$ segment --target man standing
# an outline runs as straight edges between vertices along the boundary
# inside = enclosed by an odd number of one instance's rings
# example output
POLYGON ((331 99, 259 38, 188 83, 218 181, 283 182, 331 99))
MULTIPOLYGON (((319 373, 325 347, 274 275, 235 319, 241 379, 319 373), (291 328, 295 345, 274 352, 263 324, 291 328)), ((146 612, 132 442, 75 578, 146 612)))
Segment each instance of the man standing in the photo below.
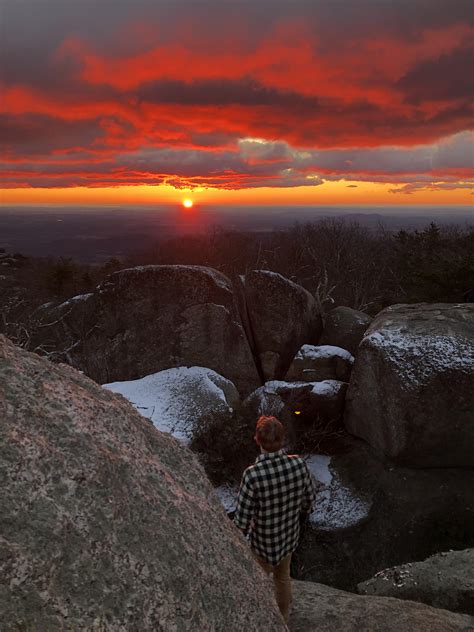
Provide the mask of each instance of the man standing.
POLYGON ((315 495, 313 481, 304 460, 300 456, 286 454, 283 449, 284 441, 284 427, 275 417, 262 417, 257 420, 255 439, 262 452, 254 464, 246 469, 242 479, 234 521, 239 528, 248 534, 253 554, 265 572, 273 574, 276 599, 284 620, 288 622, 291 597, 290 563, 292 554, 298 543, 301 513, 311 513, 315 495))

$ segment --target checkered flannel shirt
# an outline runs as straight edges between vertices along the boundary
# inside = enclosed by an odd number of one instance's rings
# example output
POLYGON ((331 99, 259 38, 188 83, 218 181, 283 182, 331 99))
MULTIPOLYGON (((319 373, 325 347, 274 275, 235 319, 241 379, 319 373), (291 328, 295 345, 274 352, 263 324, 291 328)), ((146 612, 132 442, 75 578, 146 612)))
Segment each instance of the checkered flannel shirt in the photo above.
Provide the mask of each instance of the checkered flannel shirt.
POLYGON ((278 452, 263 454, 257 458, 255 464, 245 470, 240 487, 237 507, 234 519, 236 526, 248 533, 251 546, 255 553, 271 564, 276 565, 287 555, 295 550, 298 542, 300 523, 300 513, 311 512, 315 497, 315 492, 312 478, 303 458, 295 455, 287 455, 283 449, 278 452))

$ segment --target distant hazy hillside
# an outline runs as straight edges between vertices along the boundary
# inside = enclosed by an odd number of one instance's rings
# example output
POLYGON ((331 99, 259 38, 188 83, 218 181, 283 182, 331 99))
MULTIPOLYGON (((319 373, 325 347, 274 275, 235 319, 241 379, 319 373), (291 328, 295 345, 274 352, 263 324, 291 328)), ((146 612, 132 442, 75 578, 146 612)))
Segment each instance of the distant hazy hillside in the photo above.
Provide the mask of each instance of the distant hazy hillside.
POLYGON ((435 221, 439 224, 453 224, 462 225, 474 223, 474 211, 469 207, 429 207, 423 206, 401 207, 373 207, 369 209, 358 207, 291 207, 287 206, 269 207, 195 207, 191 212, 175 207, 156 206, 136 209, 129 207, 54 207, 3 207, 0 212, 0 248, 33 256, 67 256, 86 263, 100 263, 112 257, 120 257, 148 248, 154 243, 173 236, 198 234, 218 225, 227 228, 256 232, 265 232, 287 228, 296 222, 305 222, 329 217, 355 221, 364 227, 377 228, 381 226, 390 231, 425 228, 430 221, 435 221))

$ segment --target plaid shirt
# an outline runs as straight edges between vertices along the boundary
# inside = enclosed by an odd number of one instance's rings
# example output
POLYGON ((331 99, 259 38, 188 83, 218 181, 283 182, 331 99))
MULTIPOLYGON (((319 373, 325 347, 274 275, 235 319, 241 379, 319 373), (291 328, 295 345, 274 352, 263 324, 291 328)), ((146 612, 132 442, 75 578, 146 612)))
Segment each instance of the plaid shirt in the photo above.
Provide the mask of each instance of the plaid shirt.
POLYGON ((276 565, 287 555, 296 549, 299 537, 300 513, 311 511, 315 496, 313 481, 305 462, 300 456, 288 455, 281 449, 279 452, 263 454, 257 458, 255 464, 247 468, 243 474, 234 521, 239 528, 249 533, 250 544, 255 553, 271 564, 276 565))

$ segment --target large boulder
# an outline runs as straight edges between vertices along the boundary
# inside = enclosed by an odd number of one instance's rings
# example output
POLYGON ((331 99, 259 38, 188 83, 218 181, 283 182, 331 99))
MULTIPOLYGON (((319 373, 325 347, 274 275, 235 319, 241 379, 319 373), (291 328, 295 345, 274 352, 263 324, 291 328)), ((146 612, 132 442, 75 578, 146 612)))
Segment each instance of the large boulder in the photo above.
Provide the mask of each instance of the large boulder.
POLYGON ((181 441, 188 443, 203 425, 219 424, 223 421, 230 422, 234 410, 240 403, 238 391, 230 381, 210 369, 202 367, 178 367, 153 374, 137 380, 118 382, 102 385, 106 388, 127 398, 142 415, 150 419, 159 430, 170 433, 181 441))
POLYGON ((473 467, 474 461, 474 305, 462 304, 420 304, 393 306, 382 311, 373 322, 360 345, 348 391, 344 422, 349 432, 366 440, 380 456, 414 467, 473 467))
POLYGON ((474 618, 467 615, 463 615, 417 603, 385 597, 370 597, 351 594, 326 586, 310 582, 293 582, 294 599, 289 624, 290 632, 362 632, 470 632, 474 627, 474 618))
POLYGON ((295 354, 303 344, 315 344, 319 338, 322 324, 315 299, 307 290, 279 274, 265 270, 253 270, 243 277, 244 292, 251 336, 264 380, 282 379, 288 369, 295 354))
POLYGON ((36 355, 21 351, 0 336, 0 549, 0 605, 2 630, 174 630, 178 631, 199 630, 284 630, 268 581, 254 561, 244 540, 229 521, 194 455, 176 440, 156 430, 150 422, 139 415, 125 398, 108 391, 67 365, 55 365, 36 355))
POLYGON ((356 355, 358 347, 367 329, 372 321, 372 317, 363 312, 344 306, 339 306, 327 312, 324 318, 324 326, 320 341, 321 345, 332 345, 340 347, 349 351, 352 355, 356 355))
POLYGON ((339 347, 328 345, 303 345, 298 351, 291 364, 285 378, 286 381, 301 381, 314 382, 326 380, 336 380, 345 382, 349 382, 351 372, 354 361, 354 357, 346 350, 339 347))
POLYGON ((383 570, 369 580, 358 585, 359 594, 388 596, 426 603, 435 607, 474 615, 474 548, 460 551, 452 551, 439 553, 421 562, 409 563, 383 570))
POLYGON ((357 585, 387 567, 424 559, 439 551, 462 549, 474 546, 474 470, 470 468, 430 468, 425 470, 394 467, 376 457, 362 441, 346 438, 345 453, 333 454, 329 463, 310 463, 313 473, 324 485, 318 493, 315 511, 303 532, 299 547, 294 559, 294 573, 298 578, 332 585, 347 590, 356 590, 357 585))
POLYGON ((239 312, 231 283, 226 276, 213 269, 199 266, 167 265, 155 265, 121 270, 111 275, 91 294, 71 299, 40 314, 41 322, 34 346, 80 369, 100 383, 137 379, 161 370, 183 365, 207 367, 231 380, 244 395, 250 393, 260 382, 254 359, 240 320, 239 312))

